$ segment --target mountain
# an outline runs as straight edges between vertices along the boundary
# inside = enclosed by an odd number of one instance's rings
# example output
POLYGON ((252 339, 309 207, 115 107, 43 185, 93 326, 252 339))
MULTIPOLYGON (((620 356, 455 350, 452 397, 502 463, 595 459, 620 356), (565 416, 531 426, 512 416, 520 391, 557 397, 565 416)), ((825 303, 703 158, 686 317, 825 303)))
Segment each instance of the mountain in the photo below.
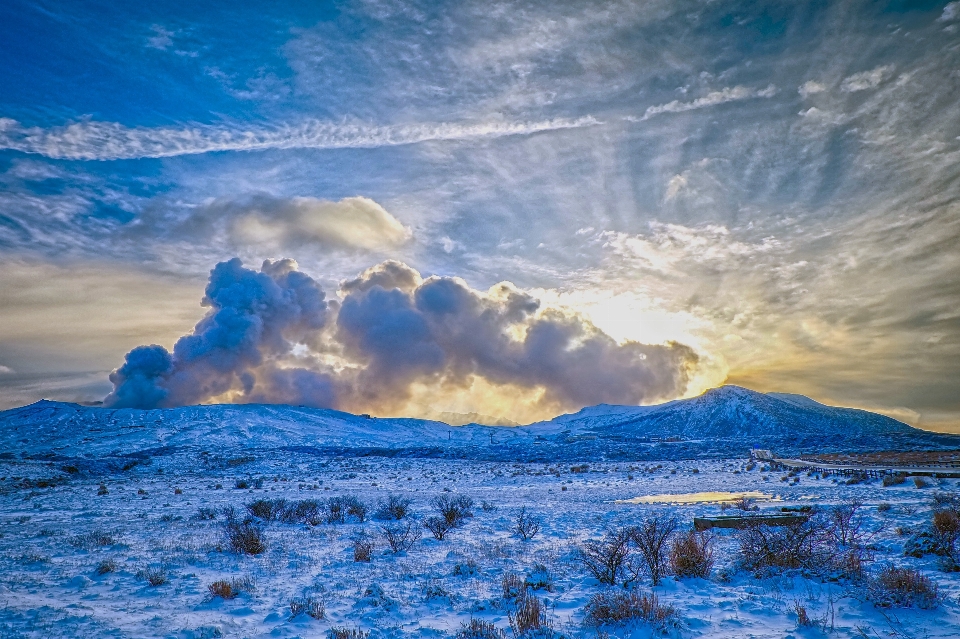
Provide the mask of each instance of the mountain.
POLYGON ((516 427, 476 425, 455 426, 432 420, 359 416, 333 410, 281 405, 208 405, 156 410, 114 409, 48 401, 0 412, 0 457, 85 461, 89 463, 183 453, 223 458, 255 450, 303 454, 473 458, 497 460, 540 461, 610 459, 665 459, 745 455, 751 447, 771 448, 783 454, 848 451, 960 447, 960 437, 925 432, 884 416, 860 410, 827 406, 798 395, 760 393, 735 386, 724 386, 695 397, 652 406, 594 406, 547 421, 516 427))

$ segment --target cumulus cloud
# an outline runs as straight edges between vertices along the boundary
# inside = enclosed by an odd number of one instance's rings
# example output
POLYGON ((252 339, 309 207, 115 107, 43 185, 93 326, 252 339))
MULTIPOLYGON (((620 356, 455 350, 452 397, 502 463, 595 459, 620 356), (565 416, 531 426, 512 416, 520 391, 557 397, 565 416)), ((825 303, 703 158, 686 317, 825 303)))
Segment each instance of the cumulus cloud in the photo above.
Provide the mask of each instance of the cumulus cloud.
POLYGON ((179 338, 171 353, 159 345, 139 346, 128 353, 122 366, 110 375, 114 390, 104 400, 105 405, 117 407, 160 407, 199 403, 240 388, 254 399, 269 392, 269 388, 279 386, 288 398, 298 390, 310 391, 298 402, 321 406, 333 404, 332 383, 320 373, 278 369, 278 361, 291 353, 297 343, 326 324, 328 307, 323 290, 310 278, 297 270, 293 260, 265 261, 260 272, 244 268, 239 258, 218 264, 212 271, 202 304, 212 309, 196 326, 192 334, 179 338))
POLYGON ((212 308, 191 334, 181 338, 170 352, 160 346, 140 346, 128 353, 124 364, 110 376, 115 389, 105 400, 106 405, 143 407, 184 405, 208 401, 277 402, 389 412, 406 403, 416 385, 441 392, 469 386, 479 379, 491 389, 508 387, 535 392, 541 407, 555 411, 599 403, 643 403, 681 396, 699 359, 693 349, 675 342, 653 345, 630 341, 619 343, 579 315, 557 309, 543 309, 538 299, 505 281, 486 291, 475 290, 456 277, 423 277, 415 270, 395 260, 381 264, 342 284, 340 304, 329 302, 314 280, 300 272, 292 261, 265 262, 260 271, 245 268, 237 258, 214 267, 203 303, 212 308), (310 351, 309 366, 293 366, 295 349, 310 351))
POLYGON ((809 80, 799 87, 798 92, 801 96, 805 98, 811 95, 823 92, 827 89, 823 84, 815 81, 809 80))
POLYGON ((689 102, 682 102, 675 100, 665 104, 648 107, 640 120, 647 120, 654 116, 664 113, 679 113, 713 106, 729 102, 755 98, 769 98, 775 95, 777 91, 776 86, 772 84, 763 89, 759 90, 743 86, 728 87, 718 91, 712 91, 705 96, 689 102))
POLYGON ((0 118, 0 148, 68 160, 109 160, 170 157, 228 151, 254 151, 274 149, 327 149, 388 147, 432 141, 478 139, 531 134, 544 131, 585 127, 600 124, 592 116, 521 122, 497 121, 380 126, 358 123, 336 123, 308 120, 298 124, 285 124, 239 129, 215 125, 199 125, 180 127, 128 127, 118 123, 87 120, 52 128, 26 127, 11 118, 0 118))
POLYGON ((949 22, 960 18, 960 1, 954 1, 945 5, 942 13, 937 22, 949 22))

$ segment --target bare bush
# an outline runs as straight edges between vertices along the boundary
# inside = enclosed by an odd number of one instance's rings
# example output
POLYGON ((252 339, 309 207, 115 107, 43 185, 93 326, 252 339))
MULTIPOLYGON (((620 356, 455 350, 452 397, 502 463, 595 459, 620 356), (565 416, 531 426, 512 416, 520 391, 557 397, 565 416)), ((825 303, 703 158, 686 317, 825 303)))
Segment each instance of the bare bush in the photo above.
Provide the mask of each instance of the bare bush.
POLYGON ((353 554, 354 562, 370 562, 374 546, 373 542, 364 536, 355 539, 353 547, 353 554))
POLYGON ((411 500, 397 495, 388 495, 387 499, 379 503, 374 515, 376 519, 387 521, 392 520, 400 520, 406 517, 410 514, 410 510, 411 500))
POLYGON ((327 639, 368 639, 370 632, 361 630, 359 628, 353 629, 345 627, 332 627, 328 630, 327 639))
POLYGON ((917 476, 919 477, 914 477, 913 481, 916 488, 920 489, 929 487, 930 484, 925 478, 917 476))
POLYGON ((206 507, 200 507, 195 515, 194 514, 194 519, 201 521, 215 520, 217 516, 215 509, 206 507))
POLYGON ((739 544, 739 561, 744 568, 755 571, 770 569, 820 568, 829 560, 829 554, 825 547, 825 528, 817 523, 811 518, 800 522, 784 526, 767 526, 761 521, 752 522, 736 533, 739 544))
POLYGON ((901 485, 905 483, 907 475, 903 473, 896 473, 894 474, 885 474, 882 479, 882 484, 884 487, 888 487, 896 485, 901 485))
POLYGON ((325 604, 323 600, 318 598, 307 596, 309 597, 298 598, 292 599, 289 604, 292 618, 305 614, 315 619, 320 620, 325 619, 325 604))
POLYGON ((69 542, 73 547, 84 550, 92 550, 106 546, 110 546, 116 543, 115 539, 108 533, 101 530, 95 530, 72 537, 69 542))
POLYGON ((533 631, 550 630, 551 626, 547 617, 546 607, 539 598, 525 592, 524 596, 517 600, 516 610, 508 613, 509 624, 515 637, 521 637, 533 631))
POLYGON ((146 567, 137 571, 136 576, 137 578, 148 582, 151 587, 155 587, 166 584, 169 580, 168 572, 162 567, 146 567))
POLYGON ((455 639, 506 639, 505 631, 495 626, 493 623, 473 618, 468 622, 462 623, 460 628, 455 635, 455 639))
POLYGON ((266 550, 266 544, 263 529, 251 521, 246 521, 240 522, 236 520, 231 520, 226 523, 225 528, 229 545, 234 552, 251 555, 258 555, 262 553, 266 550))
POLYGON ((934 511, 932 522, 932 535, 936 546, 944 560, 944 569, 951 571, 960 569, 960 511, 952 508, 934 511))
POLYGON ((633 533, 633 528, 620 528, 608 532, 603 539, 586 541, 578 549, 578 558, 588 571, 601 583, 611 585, 635 581, 641 568, 637 562, 631 561, 631 540, 633 533))
POLYGON ((797 617, 797 626, 800 628, 814 627, 817 623, 809 615, 806 609, 799 600, 794 600, 794 611, 797 617))
POLYGON ((95 570, 97 575, 104 575, 110 573, 115 572, 117 568, 116 562, 112 559, 106 559, 98 563, 95 570))
POLYGON ((714 538, 709 532, 692 531, 675 539, 670 547, 670 566, 673 573, 678 577, 708 578, 714 563, 713 544, 714 538))
POLYGON ((444 518, 451 527, 457 527, 462 526, 467 518, 473 517, 472 507, 474 502, 470 497, 463 495, 456 495, 442 494, 435 497, 431 500, 431 504, 435 507, 441 517, 444 518))
POLYGON ((252 592, 254 589, 254 583, 252 579, 248 577, 240 577, 242 578, 222 579, 215 581, 208 585, 208 591, 213 598, 232 599, 244 593, 252 592))
POLYGON ((434 538, 438 540, 443 540, 448 532, 455 527, 446 519, 440 516, 430 516, 425 519, 424 523, 424 527, 431 532, 434 538))
POLYGON ((540 531, 541 523, 538 518, 527 513, 526 507, 522 507, 515 520, 513 530, 523 541, 527 541, 533 538, 540 531))
POLYGON ((669 566, 668 543, 679 525, 675 517, 658 514, 648 518, 639 525, 633 528, 631 534, 632 541, 637 547, 654 586, 659 585, 669 566))
POLYGON ((384 538, 392 553, 395 554, 409 550, 420 539, 422 534, 420 526, 414 521, 409 521, 406 523, 400 523, 390 526, 382 526, 381 531, 384 538))
POLYGON ((347 516, 352 517, 361 524, 366 521, 368 510, 367 506, 362 501, 355 497, 351 496, 344 499, 346 507, 347 516))
POLYGON ((647 594, 636 591, 606 590, 592 596, 585 609, 585 624, 592 627, 619 625, 628 622, 642 621, 649 623, 659 630, 664 630, 669 625, 677 625, 678 619, 677 612, 672 606, 661 604, 654 593, 647 594))
POLYGON ((908 568, 902 568, 891 565, 883 569, 880 573, 870 584, 868 588, 868 598, 878 607, 916 607, 924 609, 931 609, 939 606, 940 598, 937 585, 916 570, 908 568))
POLYGON ((258 499, 246 505, 247 511, 253 516, 266 521, 272 521, 280 519, 282 515, 287 509, 287 503, 285 499, 280 498, 276 499, 258 499))
POLYGON ((511 600, 521 598, 525 596, 527 586, 525 581, 521 576, 514 573, 505 573, 501 579, 502 598, 506 600, 511 600))

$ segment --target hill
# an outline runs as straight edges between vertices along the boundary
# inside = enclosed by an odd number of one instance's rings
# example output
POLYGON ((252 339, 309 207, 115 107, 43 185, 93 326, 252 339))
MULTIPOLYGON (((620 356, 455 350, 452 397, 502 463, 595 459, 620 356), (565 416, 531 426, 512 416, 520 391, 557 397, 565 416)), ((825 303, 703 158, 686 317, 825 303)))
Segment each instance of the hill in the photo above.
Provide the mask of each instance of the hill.
POLYGON ((253 450, 325 455, 475 458, 496 460, 545 461, 607 459, 642 460, 745 455, 751 447, 770 448, 784 454, 904 449, 911 450, 960 446, 960 437, 925 432, 881 415, 859 410, 826 406, 803 396, 761 393, 726 385, 693 398, 644 407, 599 405, 547 421, 516 427, 475 425, 453 426, 438 421, 360 416, 333 410, 281 405, 208 405, 156 410, 112 409, 44 401, 0 413, 0 444, 4 458, 78 460, 90 464, 181 453, 221 460, 253 450))

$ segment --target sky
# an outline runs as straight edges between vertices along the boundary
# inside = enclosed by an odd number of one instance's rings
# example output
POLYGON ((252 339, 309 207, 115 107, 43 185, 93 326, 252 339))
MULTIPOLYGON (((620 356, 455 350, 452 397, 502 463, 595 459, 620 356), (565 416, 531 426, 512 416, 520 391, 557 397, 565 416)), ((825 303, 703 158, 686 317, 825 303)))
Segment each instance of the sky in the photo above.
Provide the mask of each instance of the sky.
POLYGON ((375 414, 429 417, 457 414, 506 423, 543 419, 596 403, 647 404, 688 397, 723 383, 810 396, 818 401, 878 411, 926 429, 960 431, 960 1, 828 1, 403 2, 141 3, 5 1, 0 14, 0 409, 48 398, 142 408, 216 402, 285 402, 375 414))

